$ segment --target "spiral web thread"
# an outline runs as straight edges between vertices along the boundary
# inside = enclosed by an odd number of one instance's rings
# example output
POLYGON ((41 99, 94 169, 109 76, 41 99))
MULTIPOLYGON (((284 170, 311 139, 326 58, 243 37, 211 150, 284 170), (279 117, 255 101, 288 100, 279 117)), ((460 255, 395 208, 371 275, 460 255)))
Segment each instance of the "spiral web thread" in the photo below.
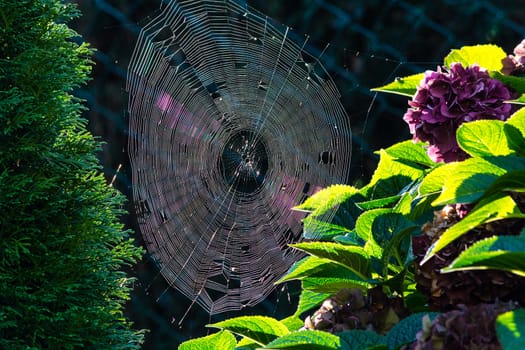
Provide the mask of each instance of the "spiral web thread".
POLYGON ((349 119, 340 103, 337 89, 318 60, 305 51, 307 38, 299 44, 290 38, 291 30, 275 22, 247 5, 230 0, 189 1, 167 2, 161 11, 141 32, 129 66, 127 88, 129 94, 130 130, 129 149, 132 172, 134 202, 146 246, 167 282, 211 314, 240 309, 257 304, 272 291, 275 281, 284 275, 301 254, 286 245, 301 240, 303 214, 290 210, 321 188, 333 183, 343 183, 347 180, 351 150, 351 136, 349 119))

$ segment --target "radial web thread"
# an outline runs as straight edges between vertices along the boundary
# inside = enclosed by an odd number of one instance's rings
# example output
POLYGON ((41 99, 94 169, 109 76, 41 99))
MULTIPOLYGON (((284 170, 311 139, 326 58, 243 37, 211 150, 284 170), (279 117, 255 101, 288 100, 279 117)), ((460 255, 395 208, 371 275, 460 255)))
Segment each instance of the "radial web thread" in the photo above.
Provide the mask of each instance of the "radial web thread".
POLYGON ((340 102, 337 89, 318 59, 306 52, 307 36, 303 42, 291 39, 291 30, 244 4, 231 0, 190 1, 164 3, 159 15, 142 29, 129 66, 127 88, 129 95, 130 128, 129 151, 132 169, 133 197, 141 231, 148 250, 167 282, 213 315, 257 304, 271 292, 275 281, 281 277, 299 257, 299 253, 286 245, 301 240, 303 214, 290 209, 329 183, 346 183, 351 155, 351 136, 349 119, 340 102))

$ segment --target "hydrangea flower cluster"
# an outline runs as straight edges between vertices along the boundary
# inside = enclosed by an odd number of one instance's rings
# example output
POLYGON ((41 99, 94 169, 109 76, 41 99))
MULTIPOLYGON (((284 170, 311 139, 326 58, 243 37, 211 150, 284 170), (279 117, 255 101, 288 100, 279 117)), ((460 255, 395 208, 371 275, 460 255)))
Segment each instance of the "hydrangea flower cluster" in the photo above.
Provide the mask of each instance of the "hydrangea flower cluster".
POLYGON ((437 162, 448 162, 461 160, 466 158, 467 154, 459 148, 456 139, 456 130, 464 122, 482 119, 493 119, 506 120, 512 112, 512 105, 503 102, 511 99, 511 91, 502 83, 498 80, 490 78, 486 70, 476 65, 464 67, 459 63, 453 63, 449 69, 438 67, 437 71, 427 71, 409 105, 410 107, 403 117, 409 125, 414 141, 429 141, 429 146, 427 151, 431 159, 437 162))

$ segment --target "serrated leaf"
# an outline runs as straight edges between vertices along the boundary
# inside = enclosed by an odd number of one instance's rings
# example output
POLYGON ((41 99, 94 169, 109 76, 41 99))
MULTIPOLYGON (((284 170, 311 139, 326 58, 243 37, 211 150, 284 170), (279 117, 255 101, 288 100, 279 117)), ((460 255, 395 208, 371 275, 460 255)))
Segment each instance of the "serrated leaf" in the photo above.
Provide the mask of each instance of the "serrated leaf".
POLYGON ((432 320, 439 314, 437 313, 422 312, 424 313, 419 313, 413 314, 405 318, 398 323, 389 331, 385 337, 386 342, 389 350, 393 350, 396 349, 402 345, 410 343, 416 340, 416 336, 419 331, 423 328, 423 319, 425 316, 432 320))
POLYGON ((444 186, 448 174, 454 173, 456 168, 461 163, 457 162, 453 162, 451 163, 444 164, 435 168, 423 178, 418 190, 418 196, 423 197, 435 194, 440 192, 444 186))
POLYGON ((423 167, 415 166, 414 163, 406 164, 396 159, 387 153, 386 150, 379 150, 380 159, 378 165, 369 183, 360 190, 368 200, 388 197, 398 195, 402 192, 404 188, 419 178, 424 174, 423 167))
POLYGON ((308 256, 293 264, 290 268, 286 275, 274 283, 278 284, 292 280, 301 279, 305 277, 312 276, 327 275, 333 273, 337 270, 341 270, 341 266, 328 259, 325 259, 314 256, 308 256))
POLYGON ((522 213, 510 196, 506 196, 498 193, 484 198, 479 202, 469 214, 457 223, 446 230, 440 237, 428 250, 425 257, 421 263, 423 264, 434 255, 442 249, 465 233, 481 224, 490 222, 506 218, 525 218, 525 214, 522 213))
POLYGON ((300 315, 307 311, 308 311, 322 304, 324 300, 328 299, 332 294, 327 293, 323 293, 313 292, 312 291, 303 289, 300 296, 298 306, 295 315, 300 315))
POLYGON ((498 120, 480 120, 467 123, 463 123, 457 130, 457 140, 460 147, 466 152, 472 156, 500 156, 512 154, 512 150, 509 147, 507 135, 504 130, 505 123, 498 120))
POLYGON ((358 288, 364 290, 369 288, 378 283, 371 280, 369 281, 364 281, 358 278, 357 276, 349 274, 348 276, 343 276, 340 274, 333 274, 332 277, 307 277, 302 280, 302 285, 304 289, 321 293, 329 293, 334 294, 345 288, 358 288))
POLYGON ((458 165, 454 167, 454 172, 449 173, 444 182, 441 194, 434 201, 432 205, 437 206, 456 203, 471 203, 480 199, 486 189, 501 175, 505 173, 505 171, 486 160, 481 158, 470 158, 456 164, 458 165))
POLYGON ((340 338, 344 340, 348 345, 350 350, 362 350, 366 349, 383 344, 386 345, 386 341, 385 337, 375 332, 367 330, 349 330, 337 334, 340 338))
POLYGON ((505 124, 505 132, 509 141, 509 147, 513 150, 517 152, 521 156, 525 156, 525 108, 521 108, 509 118, 505 124))
POLYGON ((250 339, 259 344, 264 345, 272 341, 277 338, 290 333, 290 332, 286 326, 274 318, 263 316, 242 316, 223 321, 213 324, 207 326, 210 327, 223 329, 250 339))
POLYGON ((237 344, 235 348, 235 350, 255 350, 260 348, 260 345, 252 340, 248 338, 243 337, 237 344))
POLYGON ((500 344, 504 350, 525 349, 525 309, 521 308, 516 310, 506 312, 498 316, 496 320, 496 330, 500 344))
POLYGON ((230 332, 226 331, 220 331, 220 332, 203 337, 189 340, 181 344, 178 349, 181 350, 193 350, 197 349, 202 350, 234 350, 236 346, 236 340, 234 336, 230 332))
POLYGON ((279 321, 283 324, 291 331, 296 331, 303 327, 304 325, 304 321, 300 319, 296 314, 293 315, 288 317, 281 320, 279 321))
POLYGON ((329 222, 324 221, 319 219, 316 216, 310 215, 303 220, 303 237, 307 239, 326 240, 338 235, 344 235, 351 231, 351 229, 329 222))
POLYGON ((362 247, 352 246, 345 245, 333 242, 303 242, 301 243, 291 244, 290 246, 308 253, 317 257, 327 259, 344 266, 348 268, 360 277, 365 280, 370 277, 370 270, 369 257, 362 247))
POLYGON ((359 191, 354 187, 346 185, 333 185, 323 189, 311 196, 304 202, 300 205, 293 208, 294 210, 311 212, 314 215, 321 215, 322 213, 335 207, 346 200, 353 195, 357 194, 359 191))
POLYGON ((375 209, 367 211, 360 215, 356 223, 356 227, 355 231, 360 238, 366 241, 374 240, 373 230, 374 228, 374 223, 379 216, 387 214, 392 213, 392 209, 383 208, 381 209, 375 209))
POLYGON ((421 165, 427 167, 433 167, 436 163, 432 161, 428 155, 425 147, 425 143, 418 142, 416 143, 411 140, 408 140, 403 142, 398 143, 390 147, 385 150, 387 154, 396 159, 408 163, 414 163, 414 165, 421 165))
POLYGON ((315 330, 310 331, 300 331, 294 332, 276 339, 264 347, 266 349, 277 349, 300 350, 308 349, 311 350, 350 350, 346 342, 337 336, 329 333, 315 330))
POLYGON ((486 45, 465 46, 459 49, 452 50, 444 59, 445 66, 450 67, 452 63, 459 62, 465 67, 476 64, 490 71, 500 71, 503 67, 502 60, 508 56, 499 46, 488 44, 486 45))
POLYGON ((382 208, 386 207, 395 203, 399 200, 401 196, 399 195, 394 195, 396 196, 392 196, 373 200, 363 202, 359 202, 355 204, 363 210, 370 210, 375 209, 382 208))
POLYGON ((469 270, 492 269, 508 271, 521 276, 525 276, 525 236, 506 236, 500 235, 481 240, 475 243, 464 251, 447 267, 441 270, 444 272, 451 272, 465 270, 469 270))
POLYGON ((416 93, 417 89, 421 82, 424 77, 424 73, 420 73, 400 78, 397 78, 392 82, 386 85, 376 88, 370 89, 373 91, 383 92, 396 94, 411 97, 416 93))

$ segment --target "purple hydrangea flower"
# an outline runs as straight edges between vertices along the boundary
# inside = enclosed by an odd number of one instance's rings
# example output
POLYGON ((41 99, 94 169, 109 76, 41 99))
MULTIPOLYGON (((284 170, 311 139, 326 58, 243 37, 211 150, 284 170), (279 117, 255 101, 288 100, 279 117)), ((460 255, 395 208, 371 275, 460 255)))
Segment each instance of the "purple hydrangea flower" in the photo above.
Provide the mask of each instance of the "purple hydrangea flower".
POLYGON ((403 118, 409 125, 414 141, 429 141, 429 146, 427 151, 431 159, 437 162, 449 162, 465 159, 468 155, 459 148, 456 139, 456 131, 461 124, 465 122, 482 119, 494 119, 505 120, 510 116, 512 106, 504 101, 511 99, 511 91, 499 81, 491 78, 486 70, 476 65, 465 68, 459 63, 453 63, 449 70, 440 67, 435 71, 427 71, 409 105, 410 107, 403 118))
POLYGON ((503 61, 503 67, 502 72, 508 75, 515 74, 513 75, 521 74, 525 74, 525 38, 521 43, 516 46, 513 51, 514 55, 508 55, 503 61))

